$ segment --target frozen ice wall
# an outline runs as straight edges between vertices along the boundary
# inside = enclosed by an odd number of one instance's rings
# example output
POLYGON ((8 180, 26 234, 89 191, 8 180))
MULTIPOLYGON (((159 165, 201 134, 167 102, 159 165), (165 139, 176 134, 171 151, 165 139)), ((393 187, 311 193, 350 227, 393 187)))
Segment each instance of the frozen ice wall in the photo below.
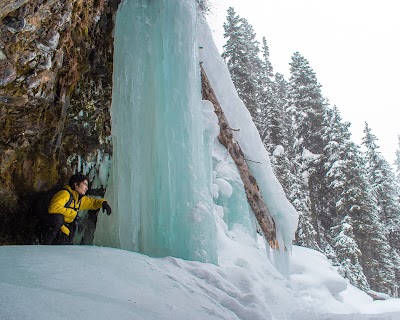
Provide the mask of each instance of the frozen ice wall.
POLYGON ((104 215, 100 217, 95 236, 95 244, 118 247, 155 256, 171 256, 216 263, 215 226, 211 193, 212 166, 211 141, 207 136, 202 119, 201 92, 196 39, 196 2, 192 0, 125 0, 120 5, 116 20, 112 113, 113 143, 114 148, 110 186, 106 195, 112 204, 113 214, 109 217, 104 215))

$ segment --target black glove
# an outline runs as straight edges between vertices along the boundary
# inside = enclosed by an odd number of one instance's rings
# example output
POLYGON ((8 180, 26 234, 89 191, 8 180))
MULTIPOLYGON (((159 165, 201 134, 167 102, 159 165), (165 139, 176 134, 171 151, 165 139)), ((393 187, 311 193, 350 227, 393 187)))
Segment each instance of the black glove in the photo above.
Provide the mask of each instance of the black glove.
POLYGON ((103 211, 106 211, 107 215, 110 215, 112 213, 112 209, 111 208, 107 202, 108 201, 104 201, 102 204, 103 211))

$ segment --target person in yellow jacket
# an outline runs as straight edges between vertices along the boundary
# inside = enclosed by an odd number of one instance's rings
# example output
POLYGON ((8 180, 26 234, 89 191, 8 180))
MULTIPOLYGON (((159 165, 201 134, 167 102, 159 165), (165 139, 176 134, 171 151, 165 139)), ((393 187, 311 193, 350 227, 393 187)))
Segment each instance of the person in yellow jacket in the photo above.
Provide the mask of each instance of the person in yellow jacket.
POLYGON ((93 198, 85 195, 88 189, 88 177, 82 174, 76 174, 70 177, 68 185, 54 195, 51 200, 48 209, 48 214, 46 218, 46 225, 42 240, 42 244, 72 244, 72 240, 75 232, 75 224, 78 213, 81 210, 96 210, 102 208, 109 216, 111 213, 111 208, 105 199, 99 198, 93 198))

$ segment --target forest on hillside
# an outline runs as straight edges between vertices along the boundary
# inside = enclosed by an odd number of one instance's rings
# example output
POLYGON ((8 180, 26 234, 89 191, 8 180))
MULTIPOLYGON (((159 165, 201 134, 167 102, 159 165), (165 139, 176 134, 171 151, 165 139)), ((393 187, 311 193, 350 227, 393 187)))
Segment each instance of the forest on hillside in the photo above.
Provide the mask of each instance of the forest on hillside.
POLYGON ((396 153, 395 164, 389 164, 379 150, 379 143, 371 128, 365 123, 362 147, 353 142, 349 129, 350 123, 343 120, 337 107, 331 105, 328 99, 321 94, 321 86, 308 60, 297 51, 291 57, 289 79, 274 71, 270 61, 267 41, 264 36, 261 43, 256 40, 256 34, 252 26, 231 7, 228 11, 224 27, 226 42, 222 56, 229 70, 237 91, 250 113, 269 154, 275 174, 282 185, 287 197, 299 213, 299 225, 296 233, 295 244, 320 251, 330 258, 342 276, 349 279, 350 283, 365 291, 374 290, 397 297, 400 281, 400 149, 396 153))

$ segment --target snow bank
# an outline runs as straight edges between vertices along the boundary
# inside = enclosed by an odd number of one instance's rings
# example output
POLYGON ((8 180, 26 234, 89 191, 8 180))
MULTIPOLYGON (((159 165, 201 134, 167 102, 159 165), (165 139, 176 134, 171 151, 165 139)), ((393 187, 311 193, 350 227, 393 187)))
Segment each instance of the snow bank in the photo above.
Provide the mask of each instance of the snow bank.
POLYGON ((343 281, 333 276, 334 271, 326 260, 312 250, 294 247, 293 254, 294 263, 291 283, 284 278, 266 258, 265 252, 255 246, 252 238, 248 236, 248 244, 234 240, 248 233, 241 233, 240 229, 232 229, 229 240, 225 237, 226 254, 222 256, 221 266, 172 258, 153 258, 137 253, 116 249, 86 246, 0 246, 0 320, 29 320, 82 319, 89 320, 116 319, 120 320, 129 319, 189 319, 193 320, 216 319, 264 319, 284 320, 349 319, 400 319, 400 299, 372 302, 367 295, 350 286, 337 299, 327 291, 326 279, 330 279, 330 289, 344 285, 343 281), (373 313, 396 311, 395 313, 377 314, 372 316, 355 313, 344 315, 345 313, 366 311, 373 313), (348 302, 354 298, 362 308, 357 309, 348 302), (301 280, 315 273, 313 282, 301 280))

